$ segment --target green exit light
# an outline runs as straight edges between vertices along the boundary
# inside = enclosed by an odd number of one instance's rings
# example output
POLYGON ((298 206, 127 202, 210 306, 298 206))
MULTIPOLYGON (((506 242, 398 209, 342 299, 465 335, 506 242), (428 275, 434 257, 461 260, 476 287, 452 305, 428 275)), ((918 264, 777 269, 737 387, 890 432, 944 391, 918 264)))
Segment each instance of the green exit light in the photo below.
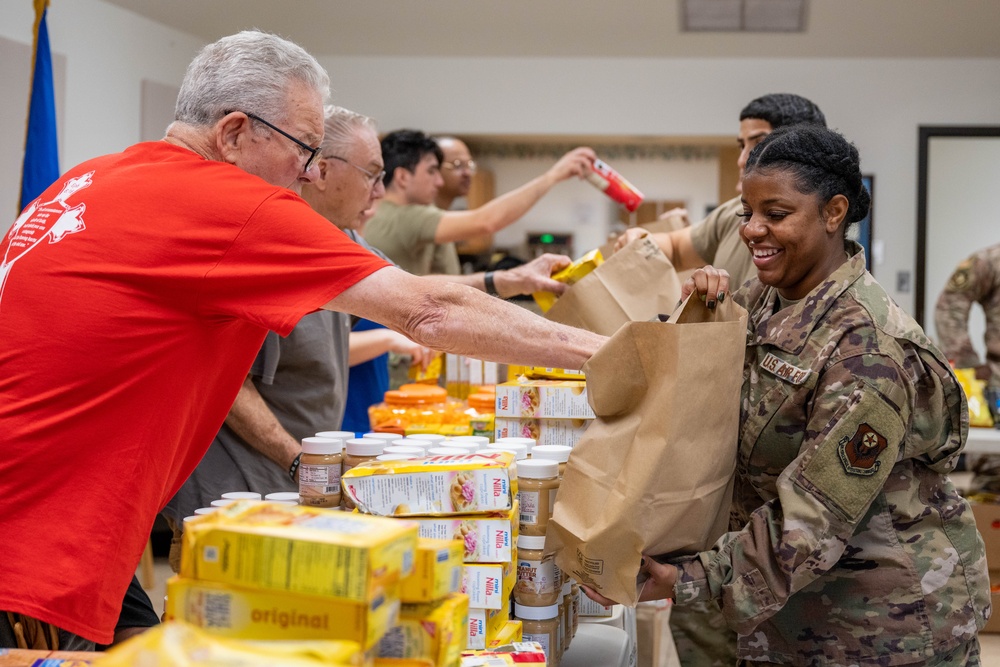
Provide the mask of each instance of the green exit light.
POLYGON ((540 234, 539 240, 541 243, 550 244, 554 242, 554 236, 551 234, 540 234))

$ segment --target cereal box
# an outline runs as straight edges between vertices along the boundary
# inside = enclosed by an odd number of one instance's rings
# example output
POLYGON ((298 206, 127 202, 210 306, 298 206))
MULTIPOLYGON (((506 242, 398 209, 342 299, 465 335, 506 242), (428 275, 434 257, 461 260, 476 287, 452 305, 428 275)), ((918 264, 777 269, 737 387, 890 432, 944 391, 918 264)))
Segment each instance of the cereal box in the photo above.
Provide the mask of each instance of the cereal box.
POLYGON ((595 415, 587 401, 586 382, 570 380, 523 380, 519 382, 508 382, 496 386, 496 416, 522 419, 526 418, 587 419, 594 419, 595 415))
POLYGON ((241 503, 187 522, 184 530, 181 575, 186 578, 264 589, 330 596, 352 601, 367 602, 384 595, 386 590, 412 571, 418 528, 415 523, 309 507, 268 503, 252 504, 241 503))
POLYGON ((330 597, 254 589, 174 577, 167 581, 166 619, 186 622, 217 635, 241 639, 276 640, 333 639, 355 641, 366 650, 374 645, 397 622, 400 606, 396 587, 368 602, 345 601, 330 597))
POLYGON ((488 643, 498 636, 504 625, 509 620, 510 612, 510 597, 504 599, 503 606, 499 609, 483 609, 469 608, 469 615, 467 649, 485 649, 488 643))
POLYGON ((573 447, 581 439, 592 420, 586 419, 530 419, 496 418, 495 423, 495 437, 525 437, 534 439, 538 445, 559 445, 573 447))
POLYGON ((451 593, 460 592, 463 571, 464 543, 456 539, 436 539, 420 537, 418 541, 415 556, 413 573, 402 580, 400 590, 401 600, 406 603, 419 603, 430 602, 441 599, 451 593))
POLYGON ((510 509, 517 492, 516 469, 513 454, 498 451, 462 455, 440 456, 409 460, 367 462, 344 472, 342 483, 351 500, 365 513, 383 516, 409 516, 483 513, 510 509))
POLYGON ((399 623, 386 634, 378 644, 377 653, 379 657, 421 659, 430 660, 435 667, 449 667, 454 664, 464 647, 469 611, 467 595, 453 594, 439 602, 431 604, 404 604, 400 616, 399 623))
POLYGON ((516 548, 512 554, 512 562, 491 564, 470 563, 463 566, 462 592, 470 597, 470 607, 488 609, 499 609, 503 607, 504 601, 510 597, 517 580, 516 555, 516 548))
POLYGON ((426 518, 416 517, 412 519, 418 526, 419 535, 423 537, 461 540, 464 545, 464 563, 505 563, 513 560, 514 546, 518 537, 519 517, 519 508, 516 499, 511 510, 483 515, 470 515, 426 518))

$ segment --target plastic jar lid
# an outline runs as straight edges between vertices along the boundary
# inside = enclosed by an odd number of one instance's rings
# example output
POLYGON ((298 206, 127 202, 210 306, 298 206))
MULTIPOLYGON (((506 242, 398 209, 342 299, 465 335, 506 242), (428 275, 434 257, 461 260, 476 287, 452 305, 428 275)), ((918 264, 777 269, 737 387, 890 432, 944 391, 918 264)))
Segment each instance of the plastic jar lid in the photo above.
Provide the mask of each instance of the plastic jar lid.
POLYGON ((186 523, 190 520, 194 519, 199 518, 199 515, 193 515, 191 516, 187 516, 182 519, 182 523, 186 523))
POLYGON ((483 451, 477 443, 462 442, 455 442, 453 438, 447 442, 445 446, 449 448, 460 449, 467 454, 474 454, 483 451))
POLYGON ((426 439, 415 437, 408 437, 395 440, 391 443, 394 446, 418 447, 426 451, 436 444, 426 439))
POLYGON ((419 434, 411 436, 407 436, 407 438, 413 438, 432 443, 435 446, 442 444, 448 439, 445 435, 429 433, 427 434, 419 434))
POLYGON ((458 447, 441 446, 437 446, 427 450, 427 456, 447 456, 466 455, 469 453, 466 449, 458 447))
POLYGON ((267 494, 264 498, 264 500, 271 501, 298 501, 299 496, 299 492, 275 492, 267 494))
POLYGON ((302 439, 302 454, 308 454, 327 455, 338 454, 343 451, 343 440, 339 439, 315 437, 308 437, 302 439))
POLYGON ((404 384, 397 390, 390 390, 384 393, 384 402, 389 405, 413 405, 444 404, 447 398, 447 389, 433 385, 415 384, 404 384))
POLYGON ((294 506, 300 504, 296 501, 288 500, 277 500, 273 501, 267 501, 273 504, 279 505, 294 506))
POLYGON ((215 508, 225 507, 231 505, 237 502, 237 500, 229 499, 219 499, 211 501, 210 505, 215 508))
POLYGON ((463 446, 466 444, 476 444, 479 449, 489 446, 490 442, 489 438, 484 436, 455 436, 448 441, 449 446, 459 446, 459 442, 463 446))
POLYGON ((354 432, 346 431, 323 431, 315 434, 316 437, 321 437, 345 440, 357 437, 354 432))
POLYGON ((545 539, 544 535, 537 536, 519 535, 517 539, 517 549, 540 550, 544 549, 545 539))
POLYGON ((242 491, 238 492, 228 492, 221 495, 221 499, 232 500, 261 500, 262 497, 260 493, 252 492, 245 492, 242 491))
POLYGON ((559 605, 557 604, 537 607, 524 605, 514 602, 514 613, 517 618, 529 620, 548 620, 559 616, 559 605))
POLYGON ((507 444, 495 445, 490 445, 484 453, 488 453, 491 451, 505 451, 515 454, 515 459, 518 461, 526 460, 528 457, 528 451, 525 445, 517 443, 505 443, 507 444))
POLYGON ((543 459, 555 461, 562 463, 566 463, 572 451, 572 447, 561 445, 539 445, 531 449, 532 459, 543 459))
POLYGON ((502 437, 497 439, 493 446, 506 446, 507 444, 516 443, 525 445, 530 453, 536 445, 536 440, 532 438, 518 437, 502 437))
POLYGON ((363 439, 376 440, 383 441, 386 445, 400 438, 400 434, 396 433, 382 432, 369 432, 362 435, 363 439))
POLYGON ((374 458, 378 461, 384 461, 407 460, 413 460, 422 457, 413 455, 403 454, 387 453, 389 454, 380 454, 374 458))
POLYGON ((518 462, 518 474, 519 478, 540 479, 554 478, 558 476, 559 462, 545 459, 532 459, 518 462))
POLYGON ((394 444, 384 448, 383 454, 394 454, 405 455, 413 457, 420 457, 424 456, 426 450, 422 447, 414 446, 396 445, 394 444))
POLYGON ((485 393, 474 393, 469 395, 467 400, 470 407, 479 410, 490 412, 495 412, 495 394, 485 393))
POLYGON ((362 438, 360 439, 351 439, 347 440, 345 448, 348 455, 357 456, 376 456, 382 454, 386 444, 384 441, 375 439, 362 438))
POLYGON ((196 509, 194 512, 195 515, 202 515, 209 514, 214 512, 219 508, 216 506, 212 507, 205 507, 196 509))

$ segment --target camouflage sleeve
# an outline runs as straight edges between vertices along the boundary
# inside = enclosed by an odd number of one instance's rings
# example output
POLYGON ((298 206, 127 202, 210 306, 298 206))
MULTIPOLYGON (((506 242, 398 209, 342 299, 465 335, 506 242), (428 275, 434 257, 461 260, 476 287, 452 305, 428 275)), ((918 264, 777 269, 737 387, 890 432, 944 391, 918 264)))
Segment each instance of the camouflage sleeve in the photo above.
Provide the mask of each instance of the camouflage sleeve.
POLYGON ((971 368, 980 365, 979 357, 972 344, 968 330, 969 313, 973 303, 981 301, 984 297, 984 289, 992 284, 991 267, 975 255, 960 263, 950 277, 935 306, 934 321, 939 344, 946 357, 958 368, 971 368))
MULTIPOLYGON (((806 407, 807 424, 771 424, 775 429, 804 428, 804 437, 796 459, 783 470, 776 482, 776 497, 755 510, 743 530, 724 535, 712 550, 673 563, 679 568, 675 594, 678 605, 705 598, 717 598, 729 625, 745 635, 781 608, 789 598, 832 568, 843 556, 848 543, 890 473, 900 451, 910 414, 903 374, 893 362, 881 356, 867 355, 844 358, 826 369, 819 379, 812 404, 806 407)), ((766 430, 756 445, 766 447, 766 430)))

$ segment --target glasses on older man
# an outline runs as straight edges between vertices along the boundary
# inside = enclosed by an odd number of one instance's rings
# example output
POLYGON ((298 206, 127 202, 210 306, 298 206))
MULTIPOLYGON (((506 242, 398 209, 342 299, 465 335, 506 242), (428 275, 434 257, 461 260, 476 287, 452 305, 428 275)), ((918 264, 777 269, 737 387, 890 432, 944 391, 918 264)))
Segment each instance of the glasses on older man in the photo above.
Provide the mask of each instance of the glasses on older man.
POLYGON ((352 167, 361 173, 366 177, 369 187, 375 187, 376 184, 383 179, 386 173, 384 169, 376 173, 370 171, 357 165, 342 157, 334 155, 323 155, 323 159, 332 159, 340 161, 352 167))
POLYGON ((443 162, 440 167, 455 171, 464 170, 472 174, 476 173, 477 169, 477 165, 472 159, 465 161, 456 158, 455 160, 443 162))
MULTIPOLYGON (((321 148, 319 147, 312 147, 283 130, 253 113, 243 112, 248 118, 259 122, 295 143, 303 152, 307 157, 303 169, 304 172, 308 171, 318 158, 321 148)), ((232 113, 232 111, 226 111, 225 114, 232 113)))

